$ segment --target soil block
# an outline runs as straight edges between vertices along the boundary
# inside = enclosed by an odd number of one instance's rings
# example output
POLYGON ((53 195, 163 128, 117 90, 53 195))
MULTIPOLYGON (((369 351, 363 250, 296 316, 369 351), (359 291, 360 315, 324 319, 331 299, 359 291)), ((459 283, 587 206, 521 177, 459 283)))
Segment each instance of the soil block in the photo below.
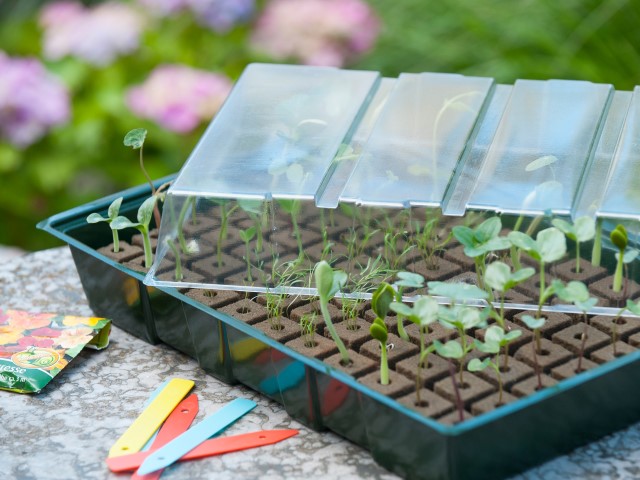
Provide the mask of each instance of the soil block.
POLYGON ((589 289, 592 293, 594 295, 601 299, 598 306, 622 307, 626 305, 626 299, 634 299, 640 296, 640 285, 633 280, 625 281, 623 279, 623 286, 621 292, 613 292, 613 276, 608 276, 590 285, 589 289))
POLYGON ((183 267, 182 272, 183 278, 179 280, 176 279, 175 273, 175 269, 169 269, 157 274, 157 278, 161 280, 170 281, 177 281, 193 283, 201 283, 205 281, 204 277, 201 275, 188 269, 183 267))
MULTIPOLYGON (((476 401, 494 392, 496 387, 467 371, 464 374, 462 385, 459 382, 459 376, 457 372, 455 378, 459 393, 462 401, 466 408, 476 401)), ((435 393, 451 401, 456 404, 456 396, 451 375, 435 383, 434 388, 435 393)))
MULTIPOLYGON (((538 377, 539 376, 535 375, 527 379, 512 386, 510 390, 512 394, 521 397, 527 396, 537 392, 538 384, 538 377)), ((558 381, 549 376, 541 373, 540 377, 540 381, 544 388, 550 387, 556 384, 558 381)))
POLYGON ((279 342, 284 343, 294 339, 295 338, 300 335, 300 328, 298 324, 284 317, 279 317, 276 319, 270 319, 254 324, 254 327, 279 342))
MULTIPOLYGON (((390 368, 394 368, 397 362, 419 352, 419 348, 414 345, 401 339, 395 335, 389 333, 387 342, 388 362, 390 368)), ((360 349, 359 353, 379 362, 381 349, 380 343, 378 340, 372 339, 362 345, 360 349)))
POLYGON ((596 367, 598 365, 590 360, 586 358, 582 358, 581 369, 580 373, 577 371, 578 365, 578 358, 571 359, 572 360, 552 369, 551 374, 552 377, 558 380, 562 380, 568 378, 570 378, 578 374, 596 367))
POLYGON ((464 254, 464 246, 462 245, 455 246, 457 247, 447 249, 444 254, 444 259, 454 263, 462 267, 466 270, 474 271, 475 264, 473 259, 464 254))
MULTIPOLYGON (((640 332, 640 319, 628 317, 620 317, 616 319, 616 325, 617 339, 625 340, 635 333, 640 332)), ((603 332, 611 337, 613 332, 614 321, 615 317, 602 315, 591 317, 590 322, 592 326, 603 332)))
POLYGON ((98 249, 97 252, 119 263, 123 263, 131 260, 143 254, 143 250, 140 246, 132 245, 120 239, 119 244, 119 252, 115 253, 113 251, 113 244, 98 249))
POLYGON ((379 368, 379 363, 371 359, 350 350, 349 357, 351 361, 347 366, 342 365, 341 360, 342 359, 340 354, 335 354, 324 360, 324 363, 331 367, 338 369, 356 378, 367 374, 379 368))
MULTIPOLYGON (((545 323, 539 330, 542 336, 550 338, 553 333, 569 327, 573 324, 573 320, 571 316, 557 312, 541 312, 541 316, 547 319, 545 323)), ((520 328, 528 328, 522 320, 522 316, 527 315, 535 317, 536 312, 531 311, 527 312, 526 311, 515 314, 513 318, 514 323, 520 328)))
POLYGON ((239 271, 242 271, 246 269, 246 265, 243 261, 228 255, 223 255, 223 263, 221 267, 218 266, 218 261, 214 258, 205 258, 197 260, 191 263, 191 269, 200 274, 212 282, 222 283, 227 276, 239 271))
MULTIPOLYGON (((306 298, 298 296, 290 296, 284 295, 280 300, 280 307, 282 311, 283 315, 289 315, 292 309, 296 308, 303 305, 307 302, 306 298)), ((261 305, 267 307, 268 300, 266 294, 259 294, 255 299, 256 302, 261 305)), ((277 295, 274 295, 274 302, 276 299, 277 295)))
POLYGON ((517 400, 517 398, 509 393, 503 391, 502 400, 499 404, 499 393, 497 392, 476 402, 471 405, 471 411, 473 415, 477 416, 491 411, 502 406, 517 400))
POLYGON ((600 364, 610 361, 630 353, 636 351, 637 349, 621 341, 617 341, 615 345, 616 347, 616 353, 614 354, 613 344, 611 344, 594 352, 592 352, 589 356, 590 359, 600 364))
MULTIPOLYGON (((504 389, 508 389, 514 384, 531 376, 534 374, 534 369, 530 366, 513 358, 509 358, 508 367, 505 369, 503 365, 503 358, 500 354, 499 362, 501 377, 504 389)), ((489 367, 481 371, 474 372, 474 374, 497 387, 498 387, 498 380, 495 371, 489 367)))
MULTIPOLYGON (((427 354, 428 367, 421 369, 422 386, 431 386, 437 381, 449 375, 449 367, 448 362, 441 357, 433 354, 427 354)), ((417 371, 417 366, 421 354, 418 354, 397 362, 395 370, 409 379, 415 382, 417 371)))
MULTIPOLYGON (((517 285, 514 289, 515 290, 529 296, 534 299, 536 304, 538 303, 538 299, 540 294, 540 278, 539 273, 537 273, 525 281, 517 285)), ((555 277, 548 272, 545 275, 545 285, 549 286, 555 277)))
POLYGON ((311 346, 308 342, 307 338, 304 335, 287 342, 285 345, 306 356, 321 359, 328 357, 339 351, 336 345, 333 341, 318 335, 314 335, 311 346))
POLYGON ((423 261, 418 261, 406 266, 407 271, 420 274, 425 278, 425 281, 444 281, 462 273, 463 269, 460 265, 454 263, 444 258, 438 258, 437 265, 438 269, 428 269, 423 261))
MULTIPOLYGON (((552 368, 562 363, 570 360, 574 356, 571 352, 561 346, 556 344, 545 338, 541 338, 540 345, 540 351, 536 351, 538 365, 544 372, 548 372, 552 368)), ((534 341, 520 347, 515 354, 515 358, 531 367, 535 368, 534 350, 534 341)))
POLYGON ((250 325, 255 324, 266 319, 268 315, 267 309, 261 305, 249 299, 243 299, 239 301, 225 306, 219 309, 219 311, 225 313, 250 325))
POLYGON ((452 402, 437 395, 432 391, 425 389, 420 389, 420 401, 418 404, 417 396, 415 392, 409 394, 398 399, 399 403, 408 407, 418 412, 426 417, 434 418, 442 416, 454 410, 455 406, 452 402))
MULTIPOLYGON (((582 343, 582 336, 585 331, 585 323, 581 322, 556 333, 552 337, 553 342, 562 346, 576 355, 580 354, 582 343)), ((589 353, 602 347, 607 345, 611 340, 609 336, 592 326, 588 326, 586 330, 587 337, 584 349, 585 356, 589 353)))
MULTIPOLYGON (((336 332, 347 348, 350 348, 354 350, 359 350, 362 344, 363 344, 371 338, 369 329, 371 325, 362 318, 355 318, 355 329, 350 329, 348 323, 345 321, 334 325, 336 332)), ((324 331, 324 337, 331 338, 329 330, 325 328, 324 331)))
POLYGON ((390 369, 389 374, 389 385, 380 385, 380 371, 375 371, 364 376, 359 379, 360 383, 370 388, 391 398, 399 398, 411 392, 415 388, 415 384, 405 377, 390 369))
MULTIPOLYGON (((454 425, 460 423, 459 414, 457 409, 454 404, 454 410, 442 417, 438 418, 438 422, 439 422, 445 425, 454 425)), ((465 421, 475 416, 465 409, 463 413, 463 418, 465 421)))
POLYGON ((582 259, 580 263, 580 272, 576 274, 576 263, 575 258, 566 261, 560 264, 555 265, 555 274, 561 279, 565 281, 579 281, 586 284, 590 284, 603 278, 607 275, 607 269, 601 266, 594 266, 589 262, 582 259))
POLYGON ((215 290, 195 289, 191 289, 186 292, 187 296, 200 303, 211 308, 217 309, 241 299, 241 296, 239 292, 228 290, 215 290))
MULTIPOLYGON (((424 338, 426 346, 432 344, 433 340, 438 340, 444 343, 458 334, 454 330, 446 328, 439 323, 432 323, 428 328, 429 332, 424 338)), ((404 321, 405 326, 405 330, 409 337, 412 343, 419 346, 420 342, 419 326, 406 319, 404 321)))
MULTIPOLYGON (((297 322, 305 315, 316 314, 319 326, 321 323, 324 327, 324 321, 320 306, 320 302, 317 300, 292 309, 290 315, 291 319, 297 322)), ((343 320, 342 311, 335 306, 329 303, 327 307, 331 319, 334 324, 341 322, 343 320)))

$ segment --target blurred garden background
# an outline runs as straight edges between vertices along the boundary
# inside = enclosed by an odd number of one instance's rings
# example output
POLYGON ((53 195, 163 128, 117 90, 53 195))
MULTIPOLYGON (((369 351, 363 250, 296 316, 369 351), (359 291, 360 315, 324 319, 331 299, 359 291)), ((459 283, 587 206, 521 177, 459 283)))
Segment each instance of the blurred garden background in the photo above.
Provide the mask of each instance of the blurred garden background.
POLYGON ((619 90, 632 90, 640 81, 640 2, 628 0, 185 0, 76 1, 0 0, 0 243, 31 250, 60 245, 56 239, 34 229, 37 222, 53 214, 145 181, 138 167, 137 153, 122 145, 124 133, 141 126, 149 130, 145 148, 145 163, 153 179, 178 171, 246 64, 255 61, 339 66, 345 68, 378 70, 388 77, 405 72, 443 72, 494 77, 498 82, 511 83, 518 78, 543 79, 574 79, 611 83, 619 90))

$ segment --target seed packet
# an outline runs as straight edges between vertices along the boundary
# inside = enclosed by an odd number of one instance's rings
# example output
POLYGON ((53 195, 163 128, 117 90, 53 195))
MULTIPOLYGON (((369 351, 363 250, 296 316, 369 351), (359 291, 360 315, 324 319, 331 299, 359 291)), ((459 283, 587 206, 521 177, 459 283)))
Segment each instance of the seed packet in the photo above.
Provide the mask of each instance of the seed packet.
POLYGON ((99 350, 107 347, 111 325, 110 320, 96 317, 84 317, 44 313, 35 313, 18 310, 0 310, 0 389, 23 393, 38 393, 85 347, 99 350))

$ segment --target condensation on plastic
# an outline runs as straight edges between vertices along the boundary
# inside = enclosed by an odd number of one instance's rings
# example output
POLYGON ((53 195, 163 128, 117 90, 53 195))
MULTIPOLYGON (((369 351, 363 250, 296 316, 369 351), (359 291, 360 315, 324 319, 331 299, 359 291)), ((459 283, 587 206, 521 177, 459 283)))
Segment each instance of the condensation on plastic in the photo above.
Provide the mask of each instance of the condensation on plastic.
POLYGON ((341 198, 342 202, 393 207, 403 207, 423 205, 439 207, 454 170, 480 115, 493 82, 491 78, 467 77, 459 75, 423 73, 419 74, 401 74, 375 126, 341 198))
POLYGON ((170 194, 224 198, 314 198, 341 143, 349 139, 349 132, 374 92, 379 79, 378 72, 340 70, 335 68, 253 64, 247 67, 228 99, 197 145, 171 189, 170 194))
POLYGON ((600 217, 608 217, 632 219, 640 219, 640 97, 640 87, 635 87, 623 131, 615 152, 614 157, 606 184, 606 191, 602 204, 597 212, 600 217))
POLYGON ((603 118, 606 113, 613 88, 609 85, 577 81, 553 80, 548 81, 518 80, 515 84, 505 111, 484 163, 482 171, 467 207, 477 209, 524 214, 541 214, 549 210, 557 214, 569 214, 585 168, 590 160, 603 118))

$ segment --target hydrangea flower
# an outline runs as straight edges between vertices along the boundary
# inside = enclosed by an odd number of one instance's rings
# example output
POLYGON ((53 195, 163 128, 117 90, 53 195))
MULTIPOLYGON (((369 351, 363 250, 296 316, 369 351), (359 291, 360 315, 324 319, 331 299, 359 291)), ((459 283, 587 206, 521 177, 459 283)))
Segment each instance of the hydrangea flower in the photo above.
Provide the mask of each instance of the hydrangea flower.
POLYGON ((44 30, 44 55, 47 59, 56 60, 68 55, 77 57, 97 66, 104 66, 113 62, 119 55, 129 53, 137 49, 144 26, 144 17, 132 6, 118 2, 110 1, 88 8, 74 1, 64 1, 45 5, 40 14, 40 23, 44 30))
POLYGON ((231 89, 232 83, 226 76, 192 68, 181 65, 162 65, 155 69, 143 84, 132 88, 127 93, 127 104, 135 114, 143 118, 151 119, 167 129, 181 133, 186 133, 192 131, 202 120, 210 120, 219 109, 231 89))
POLYGON ((70 102, 67 90, 58 79, 48 72, 38 60, 30 58, 10 58, 0 51, 0 139, 5 139, 16 147, 26 147, 41 138, 52 127, 66 122, 70 116, 70 102))
POLYGON ((149 10, 151 14, 159 16, 165 16, 174 14, 182 10, 188 9, 192 11, 197 21, 203 25, 217 32, 222 33, 226 32, 239 23, 244 23, 250 19, 255 9, 255 0, 138 0, 138 2, 149 10))
POLYGON ((256 49, 264 52, 278 60, 294 59, 310 65, 342 66, 371 48, 379 32, 380 24, 376 16, 367 4, 360 0, 272 0, 266 7, 258 21, 252 39, 252 43, 256 49))

